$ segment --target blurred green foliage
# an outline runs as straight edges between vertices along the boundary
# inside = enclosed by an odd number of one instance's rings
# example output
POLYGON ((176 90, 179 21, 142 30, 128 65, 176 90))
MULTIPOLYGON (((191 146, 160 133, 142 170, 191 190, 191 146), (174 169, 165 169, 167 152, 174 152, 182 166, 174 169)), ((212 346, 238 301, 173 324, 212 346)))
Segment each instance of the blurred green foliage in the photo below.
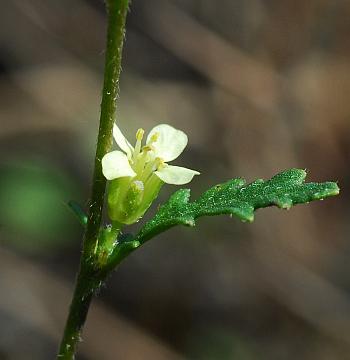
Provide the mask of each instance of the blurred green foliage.
POLYGON ((1 239, 28 252, 38 252, 49 251, 54 247, 60 247, 72 239, 66 236, 72 225, 72 216, 66 204, 69 195, 73 194, 74 183, 52 164, 42 160, 29 160, 24 161, 15 161, 3 165, 0 169, 0 201, 2 205, 0 209, 1 231, 7 235, 1 239))
POLYGON ((211 327, 201 331, 199 328, 190 338, 189 351, 192 359, 211 360, 225 360, 230 359, 247 360, 258 359, 263 360, 264 358, 260 353, 258 358, 253 344, 228 329, 211 327))

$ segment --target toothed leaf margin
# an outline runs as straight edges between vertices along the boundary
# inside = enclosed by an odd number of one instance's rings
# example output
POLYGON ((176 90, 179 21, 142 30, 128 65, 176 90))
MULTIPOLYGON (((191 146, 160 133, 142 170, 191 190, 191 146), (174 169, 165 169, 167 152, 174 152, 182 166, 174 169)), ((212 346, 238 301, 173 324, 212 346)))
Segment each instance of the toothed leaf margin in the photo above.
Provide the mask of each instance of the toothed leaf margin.
POLYGON ((337 184, 333 182, 315 183, 305 183, 306 171, 299 169, 290 169, 276 175, 269 180, 259 179, 249 184, 242 179, 234 179, 215 186, 203 193, 197 200, 190 202, 190 189, 181 189, 175 192, 164 205, 160 207, 156 215, 148 222, 144 225, 134 239, 141 244, 158 234, 176 225, 195 226, 195 220, 202 216, 209 216, 227 214, 238 217, 241 221, 252 222, 254 219, 254 213, 256 209, 272 206, 276 206, 283 209, 290 209, 293 205, 307 203, 316 200, 322 200, 325 198, 339 194, 339 188, 337 184))

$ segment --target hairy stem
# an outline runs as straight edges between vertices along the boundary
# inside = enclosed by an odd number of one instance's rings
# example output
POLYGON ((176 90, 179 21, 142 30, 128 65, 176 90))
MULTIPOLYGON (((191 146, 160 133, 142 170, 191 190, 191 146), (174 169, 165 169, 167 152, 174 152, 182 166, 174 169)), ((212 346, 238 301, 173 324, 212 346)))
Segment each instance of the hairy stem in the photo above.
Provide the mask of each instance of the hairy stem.
POLYGON ((81 269, 77 278, 76 284, 65 329, 58 354, 57 359, 74 359, 77 345, 79 343, 83 326, 85 322, 91 301, 95 291, 99 287, 100 283, 98 280, 81 269))
POLYGON ((112 147, 112 131, 116 113, 116 103, 119 93, 119 80, 121 69, 121 62, 126 18, 129 0, 106 0, 108 18, 107 35, 107 46, 105 58, 105 67, 100 119, 91 197, 88 220, 83 245, 83 250, 80 262, 80 267, 76 282, 75 289, 57 359, 73 360, 93 295, 111 270, 108 266, 99 262, 98 245, 106 185, 106 180, 102 173, 101 159, 112 147))
POLYGON ((129 0, 107 0, 106 2, 108 17, 107 44, 105 63, 104 81, 101 106, 100 122, 95 160, 95 164, 91 197, 89 217, 84 243, 84 254, 91 255, 96 247, 96 243, 100 226, 106 185, 106 180, 102 173, 102 168, 101 161, 104 155, 109 152, 112 146, 112 132, 116 111, 116 103, 119 93, 119 80, 121 69, 121 63, 123 42, 125 30, 125 23, 129 0))

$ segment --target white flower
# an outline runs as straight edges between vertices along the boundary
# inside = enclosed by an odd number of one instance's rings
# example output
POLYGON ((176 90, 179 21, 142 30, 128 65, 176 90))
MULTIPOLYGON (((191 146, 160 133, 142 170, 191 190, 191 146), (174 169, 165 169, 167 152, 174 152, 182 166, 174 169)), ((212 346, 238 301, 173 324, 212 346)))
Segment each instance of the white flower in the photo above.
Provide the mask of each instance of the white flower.
POLYGON ((142 147, 142 141, 144 134, 144 130, 139 129, 136 134, 136 143, 134 148, 124 136, 118 127, 114 124, 113 133, 114 139, 122 151, 117 150, 106 154, 102 160, 102 170, 104 175, 108 180, 112 180, 124 177, 129 177, 141 181, 146 184, 156 175, 162 182, 170 184, 181 185, 188 183, 192 180, 194 176, 199 174, 199 172, 183 167, 168 165, 167 162, 174 160, 182 153, 186 146, 188 141, 187 135, 183 132, 165 124, 161 124, 153 128, 147 137, 146 145, 142 147))

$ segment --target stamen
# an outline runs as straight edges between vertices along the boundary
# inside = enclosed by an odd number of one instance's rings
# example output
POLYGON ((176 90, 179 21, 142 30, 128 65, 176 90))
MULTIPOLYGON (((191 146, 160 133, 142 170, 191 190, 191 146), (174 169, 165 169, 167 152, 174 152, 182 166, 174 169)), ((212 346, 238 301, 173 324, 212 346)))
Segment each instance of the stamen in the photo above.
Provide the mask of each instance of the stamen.
POLYGON ((153 146, 151 146, 147 145, 142 147, 142 152, 138 155, 137 160, 134 171, 140 176, 138 177, 142 177, 146 166, 151 162, 153 165, 154 161, 154 157, 153 157, 151 152, 155 150, 153 146))
POLYGON ((158 140, 158 139, 160 135, 160 133, 159 132, 155 132, 151 137, 148 143, 146 144, 149 146, 158 140))
POLYGON ((142 150, 142 151, 146 153, 152 151, 156 150, 155 149, 152 145, 147 145, 143 147, 142 150))
POLYGON ((160 170, 164 168, 166 165, 166 164, 162 158, 157 157, 155 160, 155 164, 156 170, 160 170))
POLYGON ((155 169, 155 165, 154 161, 149 161, 145 166, 144 170, 142 174, 142 181, 146 182, 149 177, 153 172, 155 169))
POLYGON ((142 141, 144 134, 144 130, 141 128, 140 127, 137 131, 136 136, 136 140, 142 141))
POLYGON ((135 167, 135 171, 138 175, 139 176, 141 175, 144 169, 145 165, 147 161, 148 156, 148 152, 144 150, 144 148, 143 147, 142 151, 137 158, 137 162, 135 167))
POLYGON ((142 174, 142 176, 141 178, 143 182, 145 182, 152 176, 153 172, 165 166, 163 159, 157 157, 157 158, 152 161, 149 161, 146 165, 142 174))
POLYGON ((141 147, 141 143, 144 135, 144 130, 141 128, 137 130, 136 137, 136 142, 134 151, 133 155, 133 159, 134 163, 136 163, 138 155, 139 155, 141 147))

